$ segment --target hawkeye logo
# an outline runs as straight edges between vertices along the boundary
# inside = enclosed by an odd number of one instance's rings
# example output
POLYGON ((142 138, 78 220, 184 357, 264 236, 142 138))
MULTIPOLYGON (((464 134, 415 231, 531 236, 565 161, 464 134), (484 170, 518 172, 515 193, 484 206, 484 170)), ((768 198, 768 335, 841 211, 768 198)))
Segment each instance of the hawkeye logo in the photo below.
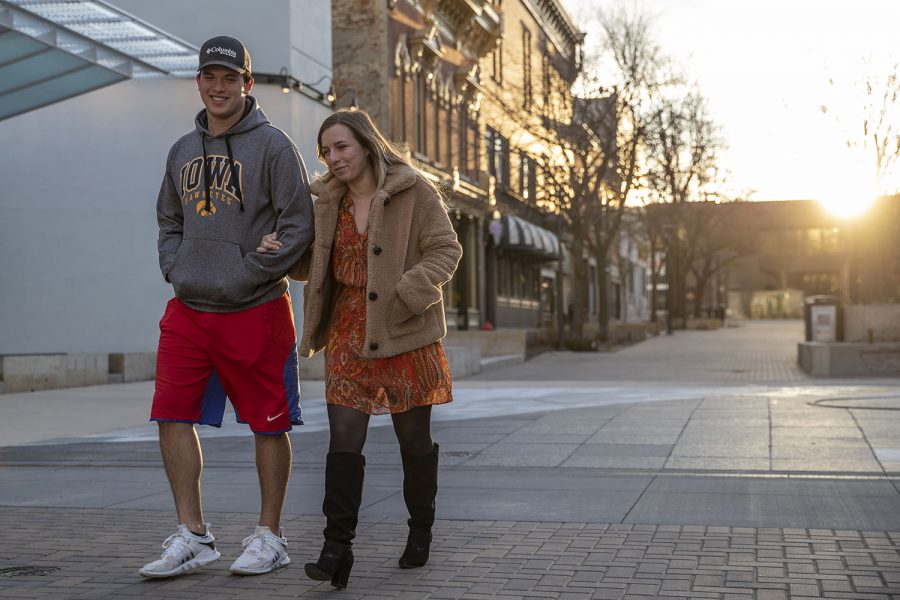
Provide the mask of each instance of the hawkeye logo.
POLYGON ((206 54, 216 53, 228 56, 232 58, 237 58, 237 54, 235 50, 219 46, 217 47, 212 47, 207 49, 206 54))
POLYGON ((203 177, 203 157, 198 157, 185 164, 182 168, 180 174, 182 203, 184 207, 193 202, 196 212, 202 217, 215 215, 217 211, 216 203, 223 203, 228 206, 240 202, 238 191, 242 191, 242 162, 235 160, 233 170, 227 156, 217 155, 207 155, 207 172, 209 179, 208 185, 211 197, 210 210, 206 211, 206 187, 203 177))

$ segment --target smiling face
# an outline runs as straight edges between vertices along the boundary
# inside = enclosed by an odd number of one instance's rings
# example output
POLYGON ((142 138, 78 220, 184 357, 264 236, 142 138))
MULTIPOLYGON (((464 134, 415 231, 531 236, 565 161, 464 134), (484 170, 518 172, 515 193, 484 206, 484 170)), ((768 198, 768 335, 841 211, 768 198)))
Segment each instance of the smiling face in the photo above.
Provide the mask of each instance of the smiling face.
POLYGON ((343 124, 338 123, 324 130, 321 135, 320 146, 320 152, 330 171, 336 178, 345 183, 353 183, 365 178, 374 176, 374 172, 369 161, 369 154, 356 138, 350 128, 343 124))
POLYGON ((245 104, 244 99, 252 87, 253 80, 245 81, 243 76, 235 71, 223 66, 211 66, 203 68, 197 76, 197 82, 202 102, 206 108, 210 129, 217 134, 225 131, 239 121, 243 113, 245 104))

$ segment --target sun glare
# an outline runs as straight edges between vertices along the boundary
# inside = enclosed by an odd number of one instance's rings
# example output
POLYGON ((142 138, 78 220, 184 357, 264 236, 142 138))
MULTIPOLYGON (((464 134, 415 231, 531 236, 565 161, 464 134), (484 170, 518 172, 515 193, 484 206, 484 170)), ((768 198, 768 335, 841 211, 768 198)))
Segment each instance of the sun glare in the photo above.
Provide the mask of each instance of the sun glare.
POLYGON ((827 181, 824 185, 825 190, 819 199, 820 204, 831 213, 842 218, 854 218, 866 212, 879 195, 877 179, 870 164, 860 157, 848 156, 846 152, 843 158, 826 171, 827 181))

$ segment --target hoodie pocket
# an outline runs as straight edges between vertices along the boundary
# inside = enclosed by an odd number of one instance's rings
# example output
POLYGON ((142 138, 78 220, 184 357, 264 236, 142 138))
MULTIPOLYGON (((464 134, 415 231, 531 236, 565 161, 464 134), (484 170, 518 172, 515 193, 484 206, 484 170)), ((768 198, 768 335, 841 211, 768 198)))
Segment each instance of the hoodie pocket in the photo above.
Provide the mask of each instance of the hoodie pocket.
POLYGON ((240 248, 238 244, 224 241, 191 238, 183 240, 178 252, 175 263, 169 274, 177 297, 183 300, 226 305, 238 306, 250 300, 257 287, 246 268, 240 248))

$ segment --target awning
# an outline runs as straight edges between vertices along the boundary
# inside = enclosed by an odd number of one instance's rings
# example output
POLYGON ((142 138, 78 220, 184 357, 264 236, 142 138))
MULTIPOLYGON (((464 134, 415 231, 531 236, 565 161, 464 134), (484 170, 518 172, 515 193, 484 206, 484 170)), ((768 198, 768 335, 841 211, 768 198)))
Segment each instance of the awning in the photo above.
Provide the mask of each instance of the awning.
POLYGON ((192 76, 196 72, 198 49, 100 0, 53 1, 39 0, 0 0, 0 120, 121 81, 133 78, 192 76))
POLYGON ((557 258, 559 254, 559 239, 557 235, 541 227, 519 217, 509 215, 503 217, 503 227, 502 246, 508 249, 529 252, 548 258, 557 258))

